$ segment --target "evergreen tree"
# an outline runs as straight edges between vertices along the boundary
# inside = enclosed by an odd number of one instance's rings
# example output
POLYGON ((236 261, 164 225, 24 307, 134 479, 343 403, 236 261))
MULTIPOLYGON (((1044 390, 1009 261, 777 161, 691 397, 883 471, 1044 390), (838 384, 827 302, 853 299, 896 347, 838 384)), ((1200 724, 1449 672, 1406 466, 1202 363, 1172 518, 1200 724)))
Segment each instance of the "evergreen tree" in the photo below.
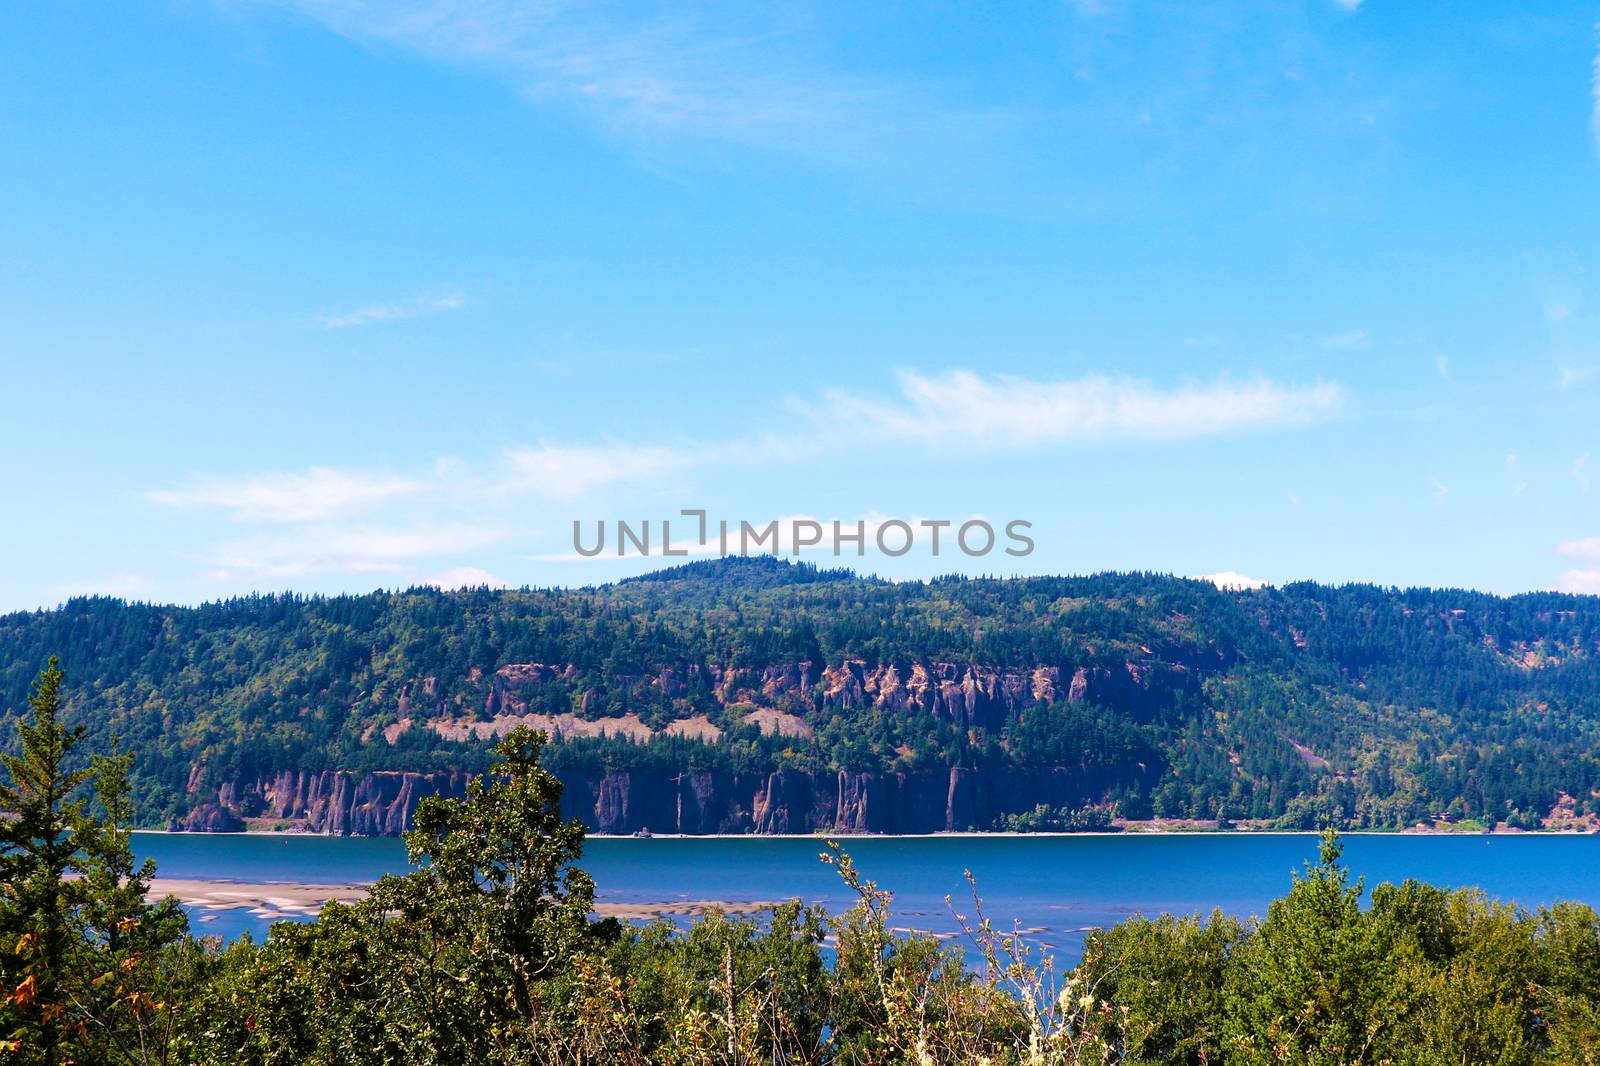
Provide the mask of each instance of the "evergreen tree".
POLYGON ((127 783, 132 754, 114 749, 111 754, 95 754, 90 765, 96 797, 104 815, 85 824, 81 859, 82 897, 74 929, 84 948, 80 965, 70 971, 71 1016, 81 1020, 87 1044, 100 1048, 109 1059, 139 1064, 165 1062, 177 1018, 174 1002, 185 950, 193 947, 186 940, 187 918, 176 899, 169 896, 153 904, 146 900, 156 871, 153 859, 139 863, 132 852, 130 830, 134 818, 127 783))
POLYGON ((1350 883, 1337 834, 1328 829, 1322 839, 1319 861, 1296 878, 1288 895, 1270 905, 1267 917, 1237 954, 1227 995, 1229 1063, 1334 1066, 1379 1062, 1385 1027, 1394 1019, 1379 1007, 1392 982, 1393 961, 1360 911, 1361 882, 1350 883))
POLYGON ((29 700, 29 716, 19 722, 20 753, 0 756, 9 780, 0 784, 0 940, 4 969, 4 1044, 22 1061, 53 1064, 63 1061, 62 1045, 70 1030, 81 1029, 81 1023, 71 1018, 64 991, 75 946, 70 917, 85 887, 66 875, 79 871, 79 850, 86 825, 85 802, 78 789, 91 773, 87 765, 70 769, 70 757, 84 735, 82 727, 66 727, 59 719, 62 672, 54 655, 34 683, 29 700))

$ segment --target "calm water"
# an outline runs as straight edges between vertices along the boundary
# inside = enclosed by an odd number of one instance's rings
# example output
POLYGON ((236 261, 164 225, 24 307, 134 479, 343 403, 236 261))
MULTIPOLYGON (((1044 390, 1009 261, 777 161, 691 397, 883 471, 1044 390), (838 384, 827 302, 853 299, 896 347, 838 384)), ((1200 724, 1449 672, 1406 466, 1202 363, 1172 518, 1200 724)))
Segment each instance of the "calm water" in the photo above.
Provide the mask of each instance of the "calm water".
MULTIPOLYGON (((846 838, 845 844, 863 873, 896 893, 897 925, 943 933, 957 930, 944 897, 970 904, 963 869, 974 872, 991 919, 1041 929, 1035 938, 1074 957, 1087 928, 1111 924, 1135 913, 1207 913, 1215 907, 1242 917, 1263 913, 1268 902, 1288 889, 1291 873, 1317 854, 1314 835, 1139 835, 1135 836, 846 838)), ((835 873, 818 860, 819 840, 756 837, 731 839, 590 839, 581 865, 595 877, 602 900, 637 903, 700 899, 744 901, 799 897, 838 910, 850 904, 835 873)), ((1446 886, 1478 885, 1495 897, 1533 907, 1569 898, 1600 905, 1600 838, 1572 836, 1476 836, 1352 836, 1345 838, 1347 864, 1370 885, 1412 877, 1446 886)), ((137 835, 135 845, 166 877, 321 883, 358 882, 407 869, 400 841, 294 835, 137 835)), ((237 910, 197 913, 197 930, 231 937, 246 928, 260 936, 269 920, 237 910)))

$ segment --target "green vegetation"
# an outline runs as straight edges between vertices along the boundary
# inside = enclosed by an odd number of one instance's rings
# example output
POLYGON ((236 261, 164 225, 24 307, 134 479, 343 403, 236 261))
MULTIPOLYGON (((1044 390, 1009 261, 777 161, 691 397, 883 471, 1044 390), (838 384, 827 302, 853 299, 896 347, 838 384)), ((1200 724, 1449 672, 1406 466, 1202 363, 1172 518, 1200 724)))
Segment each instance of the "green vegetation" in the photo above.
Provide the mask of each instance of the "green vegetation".
POLYGON ((1030 811, 1008 815, 1004 818, 1003 825, 1006 831, 1023 833, 1032 832, 1084 832, 1109 830, 1114 826, 1111 808, 1101 806, 1065 807, 1051 807, 1041 803, 1030 811))
MULTIPOLYGON (((1300 585, 1231 593, 1201 582, 1144 574, 897 584, 768 559, 707 561, 593 590, 426 590, 326 598, 255 596, 186 609, 80 598, 54 610, 0 616, 0 715, 21 716, 34 671, 55 650, 80 683, 62 713, 102 746, 113 732, 138 756, 127 783, 144 825, 162 825, 229 782, 253 782, 285 770, 484 770, 493 739, 450 739, 447 727, 525 711, 603 721, 633 715, 654 733, 646 744, 614 737, 571 738, 546 750, 544 764, 559 773, 626 769, 764 774, 785 767, 815 772, 1064 767, 1106 785, 1097 797, 1125 818, 1227 819, 1296 827, 1399 827, 1437 819, 1537 828, 1553 811, 1566 821, 1588 818, 1600 780, 1600 599, 1549 593, 1502 598, 1474 592, 1300 585), (813 736, 767 735, 744 717, 754 707, 797 716, 813 736), (718 743, 665 733, 668 724, 702 715, 722 732, 718 743), (839 680, 853 662, 869 684, 855 695, 839 680), (938 702, 940 663, 957 696, 938 702), (970 672, 975 695, 969 712, 960 689, 970 672)), ((998 828, 1048 798, 1026 795, 982 828, 998 828)))
POLYGON ((559 816, 560 783, 540 763, 542 737, 520 730, 497 745, 498 764, 460 800, 427 799, 405 841, 417 870, 381 881, 361 904, 331 904, 316 922, 277 924, 263 944, 192 939, 174 902, 145 903, 150 868, 135 868, 127 851, 124 758, 82 758, 82 734, 57 721, 61 673, 53 664, 39 678, 1 794, 0 1063, 32 1064, 552 1064, 814 1064, 818 1066, 1078 1066, 1082 1064, 1571 1064, 1600 1062, 1600 914, 1569 903, 1531 914, 1466 891, 1448 892, 1415 882, 1375 887, 1367 907, 1342 866, 1338 836, 1326 833, 1320 855, 1257 923, 1227 917, 1136 919, 1091 935, 1081 964, 1065 970, 986 918, 977 902, 964 923, 984 963, 969 971, 957 946, 891 932, 890 900, 834 845, 824 853, 858 900, 841 916, 789 903, 761 922, 713 914, 682 932, 665 923, 639 928, 589 917, 595 886, 580 870, 582 827, 559 816))

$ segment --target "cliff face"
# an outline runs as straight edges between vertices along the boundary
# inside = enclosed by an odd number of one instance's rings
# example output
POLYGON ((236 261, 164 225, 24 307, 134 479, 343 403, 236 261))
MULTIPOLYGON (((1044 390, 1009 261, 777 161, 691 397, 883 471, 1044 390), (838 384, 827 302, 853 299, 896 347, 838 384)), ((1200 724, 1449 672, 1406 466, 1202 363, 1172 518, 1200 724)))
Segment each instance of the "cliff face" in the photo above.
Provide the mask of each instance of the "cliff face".
POLYGON ((224 809, 255 816, 301 823, 310 831, 341 835, 372 836, 396 836, 408 828, 417 805, 425 795, 463 796, 470 776, 463 772, 432 774, 389 772, 366 773, 281 771, 269 777, 246 783, 226 782, 218 789, 217 802, 224 809))
MULTIPOLYGON (((958 769, 909 772, 802 772, 750 773, 597 770, 564 774, 564 810, 597 832, 806 834, 819 830, 894 834, 990 828, 1006 814, 1101 801, 1115 785, 1144 779, 1143 766, 1118 768, 958 769)), ((744 721, 787 736, 810 737, 814 723, 863 709, 904 717, 927 716, 960 727, 997 731, 1030 705, 1086 700, 1122 707, 1133 719, 1158 702, 1150 691, 1166 683, 1182 683, 1183 666, 1156 676, 1140 665, 1004 670, 973 664, 913 660, 873 664, 849 659, 836 667, 805 661, 757 669, 698 664, 662 668, 649 676, 614 678, 620 687, 642 686, 674 700, 698 688, 724 706, 753 705, 744 721)), ((338 835, 394 836, 409 828, 417 803, 426 795, 463 796, 468 779, 466 773, 279 771, 255 780, 214 781, 194 766, 187 787, 197 806, 172 828, 194 831, 231 831, 255 817, 338 835)), ((411 728, 430 729, 449 742, 483 742, 522 725, 575 737, 609 734, 647 743, 656 732, 633 715, 588 718, 588 696, 561 688, 578 675, 575 666, 517 662, 468 678, 482 693, 481 710, 456 719, 445 706, 438 678, 408 681, 398 692, 395 721, 368 726, 362 739, 373 746, 392 747, 411 728)), ((672 721, 665 732, 688 728, 703 717, 672 721)), ((689 732, 714 745, 721 730, 689 732)))
MULTIPOLYGON (((744 702, 806 714, 877 708, 887 713, 922 715, 968 727, 996 729, 1022 709, 1035 704, 1089 698, 1114 706, 1142 700, 1148 681, 1141 666, 1130 662, 1119 667, 1081 667, 1065 673, 1057 666, 1039 666, 1029 670, 1002 670, 975 664, 917 660, 876 664, 852 659, 832 668, 805 661, 756 669, 704 664, 665 668, 647 677, 619 675, 612 680, 618 688, 648 688, 668 700, 680 698, 698 683, 722 706, 744 702)), ((482 719, 513 718, 550 706, 550 687, 575 676, 575 667, 516 662, 474 682, 483 686, 482 719)), ((398 703, 399 721, 432 718, 432 729, 449 730, 447 707, 437 699, 436 678, 405 687, 398 703)), ((580 716, 589 713, 593 692, 584 692, 577 709, 580 716)))
MULTIPOLYGON (((1139 766, 1118 773, 1057 768, 1025 770, 956 769, 910 773, 777 771, 770 774, 732 775, 709 772, 614 771, 563 775, 563 812, 579 817, 591 831, 605 834, 674 833, 697 835, 720 833, 803 834, 818 831, 900 834, 988 828, 1003 814, 1026 811, 1038 804, 1070 806, 1101 800, 1113 786, 1144 774, 1139 766)), ((395 836, 407 829, 418 802, 426 795, 464 796, 467 774, 284 772, 248 784, 224 783, 215 802, 203 804, 172 829, 194 831, 228 831, 244 827, 237 812, 299 823, 309 831, 341 835, 395 836)))

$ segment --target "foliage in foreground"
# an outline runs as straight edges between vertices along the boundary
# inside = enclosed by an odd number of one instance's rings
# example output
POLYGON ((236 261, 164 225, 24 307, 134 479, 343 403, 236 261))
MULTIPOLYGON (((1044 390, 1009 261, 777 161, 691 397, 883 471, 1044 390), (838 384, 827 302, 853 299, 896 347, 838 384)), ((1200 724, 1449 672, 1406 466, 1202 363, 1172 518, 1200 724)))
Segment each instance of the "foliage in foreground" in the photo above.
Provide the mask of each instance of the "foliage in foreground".
POLYGON ((519 731, 500 744, 498 772, 478 779, 464 801, 427 800, 406 843, 416 871, 382 880, 361 904, 331 904, 316 922, 278 924, 263 945, 193 940, 173 902, 145 903, 151 868, 135 866, 128 848, 124 758, 79 759, 80 736, 56 720, 61 673, 52 666, 38 679, 20 747, 0 791, 0 1063, 389 1064, 972 1064, 1444 1064, 1594 1063, 1600 1060, 1600 915, 1570 903, 1531 914, 1481 896, 1410 882, 1375 887, 1365 908, 1330 833, 1319 856, 1257 923, 1227 917, 1135 919, 1090 936, 1082 962, 1069 970, 987 920, 975 898, 962 920, 983 964, 973 971, 953 944, 890 932, 890 899, 833 846, 824 855, 856 895, 856 906, 837 917, 791 902, 760 921, 713 914, 682 931, 664 923, 637 929, 590 918, 595 886, 577 867, 583 830, 559 816, 560 783, 538 763, 543 737, 519 731))

